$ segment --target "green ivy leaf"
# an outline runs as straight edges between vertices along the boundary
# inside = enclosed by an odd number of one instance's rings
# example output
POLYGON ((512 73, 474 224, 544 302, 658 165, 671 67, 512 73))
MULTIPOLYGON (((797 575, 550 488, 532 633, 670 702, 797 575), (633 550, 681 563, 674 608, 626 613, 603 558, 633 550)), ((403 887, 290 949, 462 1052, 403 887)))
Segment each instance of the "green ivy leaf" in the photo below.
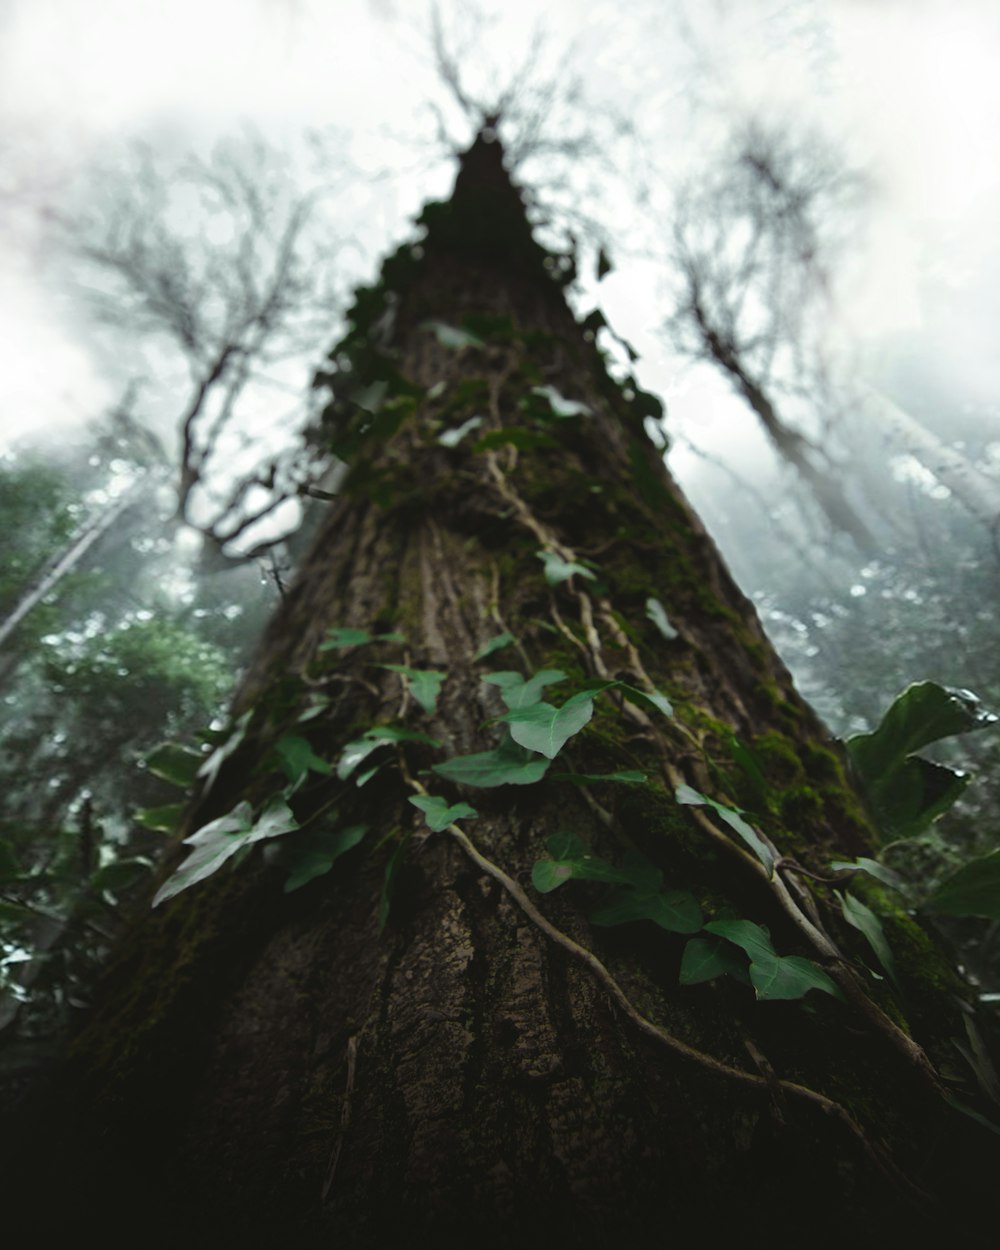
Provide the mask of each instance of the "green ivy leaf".
POLYGON ((580 564, 575 562, 566 562, 552 552, 546 551, 540 551, 535 554, 545 564, 544 573, 545 579, 550 586, 555 586, 576 575, 592 580, 597 580, 594 572, 580 564))
POLYGON ((712 980, 721 975, 727 974, 744 984, 750 985, 749 975, 745 964, 733 949, 732 944, 718 937, 693 937, 686 944, 682 957, 679 978, 680 985, 693 985, 712 980))
MULTIPOLYGON (((345 781, 357 767, 362 762, 375 750, 392 742, 407 741, 423 742, 436 747, 441 746, 440 742, 423 733, 395 726, 376 726, 366 731, 361 738, 346 744, 342 751, 336 767, 337 778, 345 781)), ((359 780, 357 784, 362 785, 363 781, 359 780)))
POLYGON ((646 616, 654 623, 661 634, 667 640, 676 640, 679 636, 678 632, 670 623, 663 605, 658 599, 651 597, 646 600, 646 616))
POLYGON ((548 761, 530 753, 507 738, 501 746, 491 751, 456 757, 432 766, 432 771, 449 780, 472 787, 489 788, 507 784, 521 785, 532 784, 542 779, 548 767, 548 761))
POLYGON ((484 675, 481 680, 499 687, 502 700, 510 711, 517 711, 528 707, 541 701, 542 693, 547 686, 557 684, 567 679, 562 670, 542 670, 526 680, 523 675, 515 671, 501 671, 484 675))
POLYGON ((703 795, 686 784, 682 784, 674 791, 677 803, 688 805, 706 805, 711 807, 738 835, 755 853, 769 874, 773 876, 774 858, 770 850, 755 831, 742 817, 739 812, 703 795))
POLYGON ((428 715, 434 715, 441 686, 448 674, 432 670, 418 670, 407 666, 395 664, 382 664, 382 668, 396 672, 406 677, 410 691, 416 701, 428 715))
POLYGON ((254 712, 252 708, 242 714, 235 723, 227 737, 201 765, 197 773, 198 777, 204 778, 204 789, 206 793, 213 785, 225 761, 230 758, 244 741, 249 724, 254 712))
POLYGON ((460 803, 450 807, 442 797, 418 795, 409 797, 408 801, 423 812, 428 826, 433 832, 439 832, 458 819, 470 819, 478 817, 478 812, 467 803, 460 803))
POLYGON ((688 934, 697 932, 703 926, 703 916, 696 900, 688 891, 680 890, 650 893, 633 888, 617 891, 610 901, 590 914, 589 919, 593 925, 610 926, 638 920, 650 920, 667 931, 688 934))
POLYGON ((705 930, 739 946, 750 958, 750 979, 759 1000, 789 1000, 801 998, 811 989, 818 989, 839 998, 844 996, 828 975, 810 960, 799 956, 778 956, 765 928, 747 920, 717 920, 705 925, 705 930))
POLYGON ((893 955, 879 917, 862 901, 850 893, 835 891, 839 901, 846 922, 862 933, 884 969, 898 989, 899 984, 893 955))
POLYGON ((366 629, 344 628, 332 628, 327 631, 327 640, 318 647, 319 651, 324 651, 357 646, 375 642, 381 642, 402 643, 406 641, 404 636, 396 631, 372 636, 366 629))
POLYGON ((470 418, 458 426, 444 431, 438 436, 437 441, 440 445, 450 449, 456 446, 472 431, 478 428, 483 424, 484 418, 478 415, 470 418))
POLYGON ((532 871, 532 882, 541 893, 549 892, 570 879, 587 880, 630 886, 649 893, 657 891, 662 883, 662 873, 645 858, 634 853, 627 857, 622 866, 616 866, 591 852, 575 833, 561 831, 548 837, 544 843, 552 858, 535 862, 532 871))
POLYGON ((516 641, 513 635, 508 632, 504 632, 485 643, 475 654, 472 659, 477 662, 487 657, 497 651, 507 647, 516 641))
POLYGON ((282 862, 290 871, 284 886, 284 893, 290 893, 330 871, 337 860, 360 842, 368 831, 368 825, 360 824, 339 829, 325 828, 305 830, 293 839, 289 839, 283 848, 282 862))
POLYGON ((333 769, 331 765, 316 755, 307 739, 299 735, 285 735, 276 742, 274 748, 293 790, 300 786, 310 771, 326 775, 332 774, 333 769))
POLYGON ((184 844, 193 848, 187 858, 154 896, 152 907, 156 906, 211 875, 241 849, 259 841, 280 836, 298 828, 298 823, 284 800, 276 799, 271 801, 255 821, 250 802, 242 801, 226 815, 210 822, 185 839, 184 844))
POLYGON ((862 871, 877 879, 886 885, 898 891, 905 891, 905 882, 895 871, 875 860, 865 857, 859 857, 853 861, 832 861, 829 866, 831 870, 839 872, 846 871, 855 872, 862 871))
POLYGON ((180 788, 187 789, 194 785, 199 770, 205 762, 205 756, 179 744, 167 742, 160 745, 145 757, 145 766, 151 774, 180 788))
POLYGON ((1000 849, 985 856, 969 861, 943 882, 921 905, 921 909, 938 914, 961 916, 979 916, 1000 920, 1000 849))
POLYGON ((540 753, 552 760, 569 739, 582 729, 591 720, 593 713, 593 697, 587 693, 581 693, 571 697, 562 707, 557 708, 545 702, 539 702, 527 707, 508 712, 502 719, 508 723, 512 738, 523 747, 540 753))
POLYGON ((943 687, 931 681, 910 685, 893 703, 874 732, 851 737, 845 744, 880 828, 892 839, 911 838, 921 833, 957 800, 969 779, 964 774, 916 756, 913 752, 940 739, 984 728, 998 720, 993 714, 983 711, 976 696, 967 691, 943 687))
POLYGON ((157 832, 172 833, 178 826, 185 810, 185 804, 180 803, 135 810, 134 815, 135 821, 144 827, 157 832))
POLYGON ((548 401, 552 414, 559 418, 568 418, 583 415, 590 415, 592 410, 586 404, 564 398, 556 389, 550 386, 536 386, 532 388, 532 393, 548 401))
POLYGON ((484 347, 483 341, 475 335, 465 330, 459 329, 437 320, 429 320, 422 323, 422 328, 433 331, 439 343, 443 346, 454 350, 458 350, 466 347, 484 347))

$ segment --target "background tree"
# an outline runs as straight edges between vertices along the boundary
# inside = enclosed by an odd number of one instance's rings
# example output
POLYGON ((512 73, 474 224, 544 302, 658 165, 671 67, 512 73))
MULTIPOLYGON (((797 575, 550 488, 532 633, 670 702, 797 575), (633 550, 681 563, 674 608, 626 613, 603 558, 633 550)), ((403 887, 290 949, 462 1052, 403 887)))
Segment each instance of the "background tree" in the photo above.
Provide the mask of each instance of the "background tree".
MULTIPOLYGON (((500 146, 483 134, 463 158, 452 200, 424 209, 424 236, 387 259, 378 285, 358 291, 348 330, 317 379, 334 390, 323 429, 350 473, 240 689, 232 733, 206 762, 182 831, 193 841, 165 867, 154 912, 138 919, 36 1130, 69 1185, 73 1227, 129 1228, 156 1203, 163 1237, 272 1243, 374 1245, 432 1232, 438 1242, 589 1244, 666 1229, 789 1239, 818 1215, 832 1237, 904 1238, 967 1215, 994 1158, 987 1135, 949 1108, 944 1076, 961 988, 920 926, 887 898, 829 874, 829 858, 869 853, 874 836, 832 750, 642 429, 649 401, 614 382, 573 317, 502 166, 500 146), (114 1211, 90 1198, 110 1167, 120 1179, 114 1211), (882 924, 858 921, 866 897, 885 909, 882 924), (232 871, 228 861, 258 840, 271 845, 232 871)), ((31 1210, 35 1228, 60 1220, 51 1207, 31 1210)), ((37 1166, 18 1137, 19 1175, 37 1166)))

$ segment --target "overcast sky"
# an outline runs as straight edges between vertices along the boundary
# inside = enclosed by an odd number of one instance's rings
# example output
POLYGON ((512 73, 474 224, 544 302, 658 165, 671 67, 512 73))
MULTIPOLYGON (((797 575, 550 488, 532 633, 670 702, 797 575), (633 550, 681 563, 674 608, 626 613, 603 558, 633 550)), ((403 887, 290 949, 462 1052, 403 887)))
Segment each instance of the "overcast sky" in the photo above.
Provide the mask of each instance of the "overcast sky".
MULTIPOLYGON (((994 0, 733 0, 729 3, 635 0, 631 3, 508 3, 466 59, 475 87, 492 68, 498 82, 523 59, 540 16, 549 34, 548 67, 573 45, 575 65, 585 73, 589 109, 622 108, 634 119, 659 177, 676 178, 716 142, 733 113, 749 106, 815 119, 876 176, 877 200, 845 294, 845 316, 874 351, 888 335, 920 330, 932 320, 924 286, 928 275, 951 291, 953 311, 940 343, 941 367, 970 369, 996 356, 996 221, 1000 219, 1000 74, 1000 5, 994 0)), ((426 4, 394 0, 0 0, 0 129, 6 151, 0 236, 0 336, 5 364, 0 379, 0 430, 48 430, 92 416, 117 396, 35 276, 29 206, 56 201, 68 174, 122 139, 142 134, 155 143, 204 145, 246 117, 276 134, 332 125, 350 140, 352 162, 366 169, 408 169, 359 200, 353 230, 369 269, 426 196, 446 190, 453 171, 426 143, 434 130, 426 101, 443 99, 431 67, 426 4)), ((723 386, 679 373, 654 332, 666 313, 654 273, 622 263, 599 295, 611 322, 644 352, 645 381, 668 396, 677 415, 707 431, 733 417, 723 386)), ((468 4, 441 3, 445 26, 459 37, 468 4)))

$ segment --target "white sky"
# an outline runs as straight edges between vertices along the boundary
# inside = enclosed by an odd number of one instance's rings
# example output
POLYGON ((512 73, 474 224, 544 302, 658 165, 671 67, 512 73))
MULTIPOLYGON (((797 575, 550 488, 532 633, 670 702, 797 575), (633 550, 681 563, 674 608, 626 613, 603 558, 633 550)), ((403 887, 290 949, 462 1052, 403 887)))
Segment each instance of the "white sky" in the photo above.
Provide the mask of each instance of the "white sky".
MULTIPOLYGON (((996 302, 986 278, 999 273, 994 233, 1000 214, 1000 4, 993 0, 701 0, 685 5, 666 1, 508 3, 484 44, 495 65, 517 64, 538 15, 545 19, 554 53, 576 39, 593 100, 627 103, 665 176, 675 175, 711 145, 722 128, 715 103, 763 102, 825 125, 877 174, 882 196, 866 248, 855 261, 847 311, 865 341, 923 324, 919 275, 928 270, 945 278, 969 312, 969 326, 955 325, 954 345, 996 356, 996 302), (686 43, 669 15, 686 14, 690 38, 686 43)), ((405 140, 415 132, 429 133, 425 101, 436 90, 424 39, 426 5, 394 0, 0 0, 0 150, 7 159, 0 187, 21 188, 21 200, 1 200, 0 296, 0 434, 51 429, 92 416, 118 396, 36 281, 24 200, 58 200, 59 178, 110 143, 140 132, 162 143, 206 142, 247 116, 274 131, 332 124, 353 136, 353 159, 368 168, 397 167, 413 157, 405 140)), ((678 378, 652 333, 666 313, 649 270, 620 266, 599 295, 612 324, 646 354, 644 380, 706 428, 730 421, 731 408, 716 384, 678 378)), ((441 162, 361 196, 357 234, 373 252, 399 235, 424 196, 445 191, 451 174, 441 162)), ((470 8, 455 1, 441 5, 447 23, 470 8)))

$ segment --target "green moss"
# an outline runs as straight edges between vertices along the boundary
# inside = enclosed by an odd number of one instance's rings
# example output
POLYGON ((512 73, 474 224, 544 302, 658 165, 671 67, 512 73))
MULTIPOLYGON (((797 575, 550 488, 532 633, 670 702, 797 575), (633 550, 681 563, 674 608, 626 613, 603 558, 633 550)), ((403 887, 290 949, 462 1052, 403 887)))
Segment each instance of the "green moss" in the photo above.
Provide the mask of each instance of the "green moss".
POLYGON ((752 739, 752 748, 769 783, 779 789, 800 785, 805 781, 805 772, 798 744, 779 731, 770 731, 763 734, 757 735, 752 739))

